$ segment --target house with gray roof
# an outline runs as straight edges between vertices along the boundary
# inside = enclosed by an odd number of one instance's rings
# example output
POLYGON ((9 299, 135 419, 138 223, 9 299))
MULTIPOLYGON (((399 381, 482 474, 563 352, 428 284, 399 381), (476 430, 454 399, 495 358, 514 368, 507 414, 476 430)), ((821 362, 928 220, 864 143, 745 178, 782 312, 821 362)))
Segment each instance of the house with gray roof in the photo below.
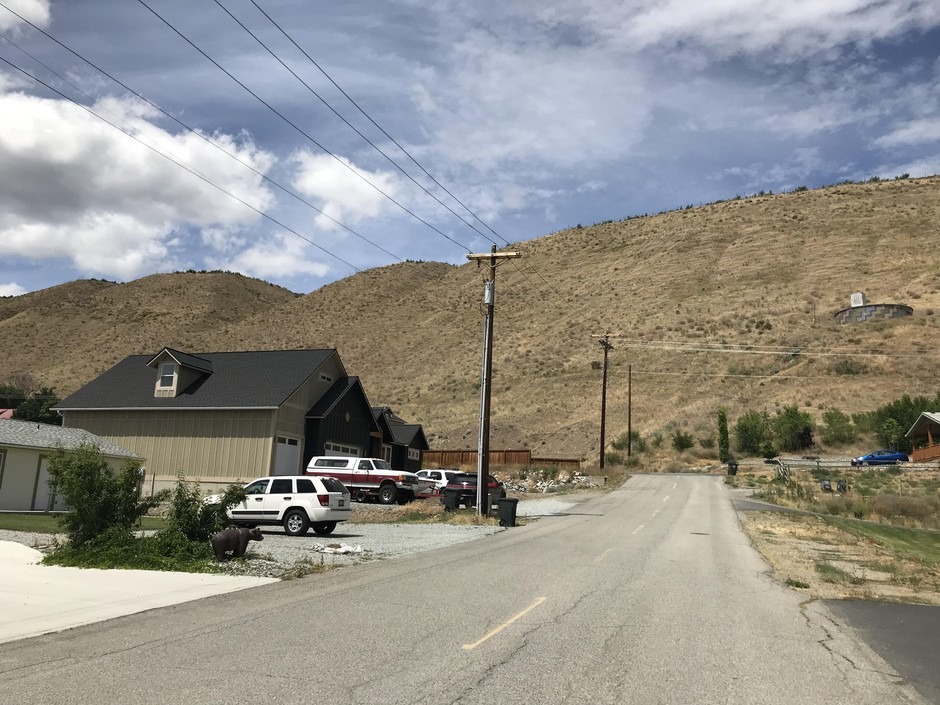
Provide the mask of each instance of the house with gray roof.
POLYGON ((940 412, 922 412, 905 435, 910 440, 912 447, 911 459, 913 462, 934 461, 940 460, 940 412))
POLYGON ((65 509, 61 500, 49 485, 48 460, 57 450, 70 450, 85 445, 96 446, 109 464, 117 470, 127 459, 138 460, 138 456, 130 450, 82 429, 11 419, 0 419, 0 511, 47 511, 65 509))
POLYGON ((369 455, 382 438, 359 378, 349 376, 335 349, 192 353, 165 348, 155 355, 131 355, 56 405, 65 426, 85 429, 145 457, 151 492, 173 484, 180 473, 210 489, 269 475, 301 473, 310 457, 323 454, 369 455))
POLYGON ((418 424, 411 424, 394 414, 390 407, 373 407, 372 411, 382 434, 381 450, 374 455, 386 459, 396 469, 414 472, 422 468, 423 452, 430 448, 422 426, 418 424))

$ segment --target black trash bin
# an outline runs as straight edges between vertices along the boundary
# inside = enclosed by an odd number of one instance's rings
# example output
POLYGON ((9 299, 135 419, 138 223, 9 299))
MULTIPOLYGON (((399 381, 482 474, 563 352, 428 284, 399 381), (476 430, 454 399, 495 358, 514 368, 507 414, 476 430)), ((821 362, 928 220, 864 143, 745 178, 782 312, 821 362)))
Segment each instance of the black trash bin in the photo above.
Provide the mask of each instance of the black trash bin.
POLYGON ((735 476, 738 470, 738 463, 734 461, 729 461, 727 464, 727 474, 730 476, 735 476))
POLYGON ((516 516, 518 499, 512 498, 502 498, 498 500, 498 510, 499 526, 512 527, 516 526, 516 516))
POLYGON ((444 507, 445 511, 457 510, 459 506, 458 498, 459 490, 450 488, 445 488, 443 498, 444 507))

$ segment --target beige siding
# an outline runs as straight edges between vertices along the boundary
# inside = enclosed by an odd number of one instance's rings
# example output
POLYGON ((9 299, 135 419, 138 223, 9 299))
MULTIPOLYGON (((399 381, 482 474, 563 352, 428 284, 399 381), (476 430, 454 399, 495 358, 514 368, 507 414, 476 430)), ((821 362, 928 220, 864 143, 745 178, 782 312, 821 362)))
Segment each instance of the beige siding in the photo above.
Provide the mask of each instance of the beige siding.
POLYGON ((270 474, 273 455, 274 410, 228 410, 212 411, 180 410, 176 411, 68 411, 64 413, 64 425, 85 429, 117 444, 144 458, 148 481, 161 486, 181 473, 190 479, 228 484, 233 481, 245 481, 270 474))
POLYGON ((334 354, 282 405, 278 413, 276 433, 280 435, 303 439, 305 435, 305 415, 322 396, 332 387, 334 383, 345 375, 338 356, 334 354), (322 379, 321 374, 329 377, 332 381, 322 379))
POLYGON ((5 456, 0 481, 0 510, 9 510, 26 511, 31 510, 38 476, 40 460, 40 454, 39 450, 17 448, 13 447, 0 449, 5 456))

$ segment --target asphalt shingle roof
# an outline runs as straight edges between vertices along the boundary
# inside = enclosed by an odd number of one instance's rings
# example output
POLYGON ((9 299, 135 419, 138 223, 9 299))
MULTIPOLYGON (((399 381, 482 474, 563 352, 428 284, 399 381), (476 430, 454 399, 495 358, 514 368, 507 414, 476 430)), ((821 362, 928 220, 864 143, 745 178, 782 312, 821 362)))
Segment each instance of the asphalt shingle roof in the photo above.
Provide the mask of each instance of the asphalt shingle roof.
POLYGON ((136 454, 90 432, 77 428, 64 427, 30 421, 0 419, 0 446, 14 446, 45 449, 61 449, 70 450, 85 444, 97 446, 103 455, 117 457, 138 458, 136 454))
POLYGON ((327 361, 336 354, 335 349, 314 349, 309 350, 203 353, 186 355, 211 364, 211 372, 173 398, 155 397, 156 371, 147 364, 154 359, 154 355, 136 355, 128 357, 59 403, 55 408, 61 410, 95 409, 264 408, 277 408, 327 361))

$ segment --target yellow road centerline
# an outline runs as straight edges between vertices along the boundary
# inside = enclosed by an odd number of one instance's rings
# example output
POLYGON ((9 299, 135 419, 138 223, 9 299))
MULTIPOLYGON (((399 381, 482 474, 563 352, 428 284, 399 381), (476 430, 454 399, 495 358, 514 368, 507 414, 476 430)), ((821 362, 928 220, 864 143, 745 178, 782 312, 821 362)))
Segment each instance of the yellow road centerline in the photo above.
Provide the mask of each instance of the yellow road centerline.
POLYGON ((670 495, 666 495, 663 499, 662 502, 665 503, 670 497, 670 495))
POLYGON ((606 550, 595 559, 595 562, 599 562, 615 549, 613 548, 609 548, 606 550))
POLYGON ((645 526, 646 525, 641 524, 633 531, 631 535, 634 535, 641 531, 645 526))
POLYGON ((518 613, 508 620, 495 628, 486 634, 479 640, 471 644, 463 644, 463 650, 472 650, 503 630, 532 610, 546 601, 547 597, 540 597, 535 600, 535 602, 525 609, 518 613))

